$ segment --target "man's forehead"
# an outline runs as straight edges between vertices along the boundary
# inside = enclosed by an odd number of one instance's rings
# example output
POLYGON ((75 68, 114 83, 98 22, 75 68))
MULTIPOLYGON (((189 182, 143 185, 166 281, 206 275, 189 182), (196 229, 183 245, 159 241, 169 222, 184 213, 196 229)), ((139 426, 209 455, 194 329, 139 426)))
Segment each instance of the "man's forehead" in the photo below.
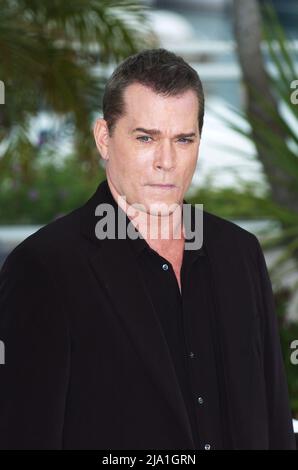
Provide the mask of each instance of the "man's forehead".
MULTIPOLYGON (((158 136, 159 135, 170 132, 176 135, 187 135, 192 136, 198 133, 197 116, 197 98, 195 96, 194 107, 190 106, 188 101, 179 114, 173 114, 173 120, 167 115, 166 123, 164 123, 165 118, 162 112, 163 107, 163 103, 157 105, 157 110, 155 107, 156 102, 154 99, 150 99, 145 102, 138 99, 132 99, 132 94, 126 94, 124 97, 125 106, 124 104, 125 111, 123 116, 125 125, 129 133, 133 134, 135 132, 145 132, 149 134, 158 136), (160 112, 160 115, 155 114, 160 112)), ((158 95, 151 90, 150 91, 153 97, 158 95)), ((159 97, 164 101, 167 97, 159 97)), ((169 112, 171 108, 165 107, 169 112)), ((130 84, 125 91, 132 86, 130 84)), ((181 101, 177 103, 181 107, 181 101)), ((149 90, 146 86, 146 92, 149 90)))

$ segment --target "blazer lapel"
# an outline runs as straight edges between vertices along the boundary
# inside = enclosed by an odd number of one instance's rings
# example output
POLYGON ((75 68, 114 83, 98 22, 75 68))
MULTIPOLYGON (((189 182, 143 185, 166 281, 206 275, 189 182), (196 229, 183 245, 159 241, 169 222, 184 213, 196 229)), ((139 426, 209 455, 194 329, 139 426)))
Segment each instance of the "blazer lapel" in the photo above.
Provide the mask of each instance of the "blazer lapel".
POLYGON ((95 226, 99 219, 95 215, 95 209, 98 204, 105 203, 117 204, 111 197, 106 179, 98 188, 96 192, 81 209, 82 214, 81 220, 82 232, 97 245, 96 250, 90 250, 88 255, 95 274, 100 283, 105 286, 121 323, 132 341, 145 366, 167 401, 189 441, 189 446, 194 448, 190 423, 185 405, 168 346, 156 312, 143 283, 137 261, 132 252, 129 240, 125 239, 106 239, 99 240, 95 235, 95 226))

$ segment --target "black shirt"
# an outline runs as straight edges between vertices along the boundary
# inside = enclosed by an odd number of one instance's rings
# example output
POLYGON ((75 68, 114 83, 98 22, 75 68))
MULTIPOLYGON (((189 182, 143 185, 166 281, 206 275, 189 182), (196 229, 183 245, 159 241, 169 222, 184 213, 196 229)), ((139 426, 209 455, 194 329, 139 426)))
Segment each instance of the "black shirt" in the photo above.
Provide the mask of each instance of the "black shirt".
POLYGON ((130 241, 138 261, 145 284, 159 320, 171 355, 192 428, 195 449, 218 449, 223 448, 222 436, 224 432, 222 428, 222 417, 220 411, 219 385, 217 374, 218 365, 215 360, 216 339, 214 329, 215 328, 213 316, 214 312, 212 302, 212 288, 208 262, 203 245, 200 249, 194 250, 184 249, 181 271, 181 292, 171 263, 155 251, 138 232, 139 238, 130 241))

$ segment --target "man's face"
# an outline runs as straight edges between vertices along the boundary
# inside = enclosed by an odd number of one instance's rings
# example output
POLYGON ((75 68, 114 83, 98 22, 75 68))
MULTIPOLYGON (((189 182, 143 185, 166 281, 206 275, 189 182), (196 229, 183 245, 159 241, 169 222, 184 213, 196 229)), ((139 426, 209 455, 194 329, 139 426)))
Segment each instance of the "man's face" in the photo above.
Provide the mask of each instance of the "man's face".
POLYGON ((108 138, 106 173, 119 194, 125 196, 128 204, 142 204, 148 213, 155 213, 159 204, 173 205, 182 204, 184 196, 191 182, 196 167, 200 139, 198 125, 198 100, 195 92, 189 90, 179 96, 169 97, 163 97, 157 94, 149 88, 138 83, 134 83, 126 88, 124 93, 125 107, 125 115, 117 121, 113 136, 108 138), (156 185, 172 185, 164 188, 156 185), (135 130, 140 127, 146 130, 135 130), (151 133, 153 129, 159 133, 151 133), (156 208, 152 211, 152 203, 156 208))

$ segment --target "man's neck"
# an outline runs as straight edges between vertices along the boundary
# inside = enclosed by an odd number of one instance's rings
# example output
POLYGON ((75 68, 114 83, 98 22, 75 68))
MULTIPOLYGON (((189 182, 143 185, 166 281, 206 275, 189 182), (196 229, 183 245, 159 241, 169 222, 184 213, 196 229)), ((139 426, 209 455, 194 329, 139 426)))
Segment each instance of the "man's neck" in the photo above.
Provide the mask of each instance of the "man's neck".
POLYGON ((173 248, 173 247, 184 246, 184 235, 182 227, 182 205, 178 205, 171 214, 157 215, 148 213, 138 209, 129 203, 120 195, 111 181, 107 179, 109 187, 113 197, 117 203, 126 214, 133 224, 150 246, 165 252, 173 248))

